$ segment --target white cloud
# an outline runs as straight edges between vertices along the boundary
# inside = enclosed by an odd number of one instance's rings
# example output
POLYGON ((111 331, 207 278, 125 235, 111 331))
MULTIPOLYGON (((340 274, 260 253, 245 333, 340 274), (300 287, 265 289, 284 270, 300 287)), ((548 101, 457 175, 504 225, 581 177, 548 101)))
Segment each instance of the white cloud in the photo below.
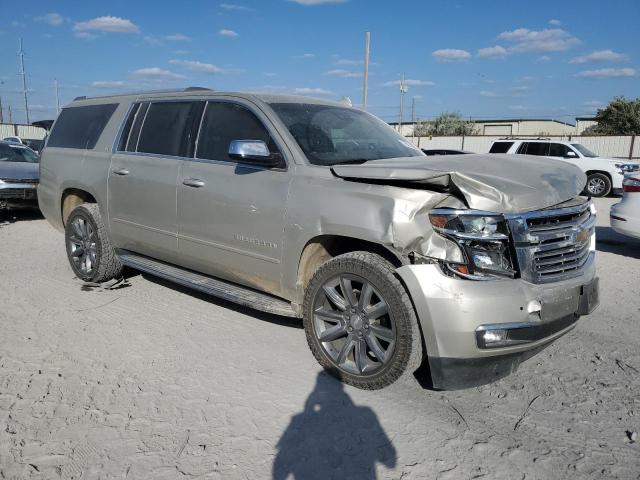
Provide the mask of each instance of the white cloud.
POLYGON ((114 89, 121 88, 125 86, 125 82, 121 81, 94 81, 91 85, 92 87, 102 89, 114 89))
POLYGON ((287 0, 301 5, 308 6, 327 4, 334 3, 344 3, 349 0, 287 0))
POLYGON ((583 56, 579 56, 571 59, 569 63, 575 64, 579 64, 591 62, 595 62, 602 61, 600 62, 608 61, 613 62, 628 61, 629 59, 627 55, 615 52, 609 49, 604 50, 600 50, 594 51, 587 55, 583 56))
POLYGON ((335 62, 336 65, 351 66, 359 65, 363 64, 363 60, 354 60, 342 58, 335 62))
POLYGON ((600 101, 594 100, 590 101, 583 102, 583 105, 590 108, 594 110, 596 109, 605 107, 606 105, 605 103, 600 101))
POLYGON ((88 32, 81 31, 83 32, 75 32, 74 35, 77 38, 85 39, 89 40, 94 39, 98 37, 98 35, 88 32))
POLYGON ((308 59, 315 58, 316 55, 313 53, 303 53, 305 54, 295 56, 292 58, 301 59, 308 59))
POLYGON ((332 69, 334 70, 327 71, 326 74, 328 75, 335 76, 343 78, 355 78, 362 77, 364 73, 360 72, 355 72, 342 69, 332 69))
POLYGON ((497 45, 496 46, 483 48, 479 49, 477 53, 477 57, 482 58, 496 59, 500 58, 504 58, 507 54, 507 49, 501 46, 497 45))
POLYGON ((504 96, 504 95, 497 92, 482 90, 484 91, 480 91, 480 95, 486 97, 495 97, 495 98, 504 96))
POLYGON ((149 67, 136 70, 132 72, 132 77, 138 80, 154 83, 167 83, 185 79, 185 76, 157 67, 149 67))
POLYGON ((440 49, 432 52, 432 56, 436 58, 439 61, 447 62, 452 61, 462 61, 467 60, 472 57, 468 51, 459 49, 440 49))
POLYGON ((507 107, 509 110, 516 111, 524 111, 529 109, 530 108, 523 105, 517 104, 519 105, 510 105, 507 107))
POLYGON ((26 27, 26 24, 22 22, 16 20, 12 20, 14 21, 11 21, 11 26, 17 28, 22 28, 26 27))
POLYGON ((636 76, 637 72, 634 68, 622 68, 618 69, 610 68, 603 68, 605 69, 589 70, 583 71, 577 74, 578 77, 591 78, 595 78, 599 79, 604 78, 627 77, 631 77, 636 76))
POLYGON ((168 41, 185 42, 191 41, 191 38, 183 34, 177 33, 176 34, 168 35, 164 36, 163 38, 168 41))
POLYGON ((560 20, 556 19, 550 19, 548 23, 553 26, 558 26, 562 25, 562 22, 560 20))
POLYGON ((170 64, 177 65, 181 66, 189 70, 194 71, 208 73, 212 74, 222 72, 222 69, 212 64, 208 63, 204 63, 197 61, 185 60, 173 59, 169 61, 170 64))
POLYGON ((278 76, 278 74, 273 72, 267 72, 263 73, 263 75, 269 77, 273 77, 278 76))
POLYGON ((219 35, 227 37, 237 37, 239 34, 236 32, 232 30, 226 29, 221 29, 218 33, 219 35))
POLYGON ((88 32, 92 31, 118 33, 139 33, 139 27, 127 19, 113 16, 102 16, 87 21, 75 23, 73 29, 76 32, 88 32))
POLYGON ((58 27, 62 25, 65 21, 63 16, 57 13, 48 13, 48 14, 41 16, 35 18, 36 21, 44 23, 54 27, 58 27))
POLYGON ((538 57, 537 61, 542 62, 547 62, 551 60, 551 57, 550 57, 546 55, 541 55, 543 56, 538 57))
POLYGON ((293 93, 303 95, 334 95, 334 92, 321 88, 298 87, 293 89, 293 93))
MULTIPOLYGON (((432 86, 436 84, 431 81, 426 80, 412 79, 405 79, 403 83, 407 86, 432 86)), ((390 81, 382 84, 382 86, 387 87, 399 87, 401 82, 399 79, 394 81, 390 81)))
POLYGON ((221 3, 219 5, 221 9, 229 11, 253 11, 253 9, 242 5, 235 4, 221 3))
POLYGON ((570 34, 564 30, 560 29, 546 29, 538 31, 531 30, 524 28, 520 28, 515 30, 502 32, 498 38, 512 42, 513 46, 509 48, 509 52, 518 53, 537 52, 565 51, 576 45, 581 44, 580 40, 570 34))

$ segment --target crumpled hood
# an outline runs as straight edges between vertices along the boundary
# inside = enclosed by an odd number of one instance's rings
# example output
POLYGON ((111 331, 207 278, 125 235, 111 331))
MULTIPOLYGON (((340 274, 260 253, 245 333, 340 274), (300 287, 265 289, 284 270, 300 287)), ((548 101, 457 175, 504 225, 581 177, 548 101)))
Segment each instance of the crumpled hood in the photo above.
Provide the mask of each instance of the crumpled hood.
POLYGON ((39 163, 17 162, 8 162, 0 161, 0 180, 31 180, 37 181, 39 177, 39 163))
POLYGON ((336 165, 331 168, 336 176, 347 179, 362 180, 371 180, 377 183, 394 183, 422 185, 450 189, 453 193, 460 192, 470 208, 501 213, 517 213, 550 207, 571 199, 580 194, 586 183, 586 175, 576 166, 568 163, 536 156, 493 154, 465 154, 428 157, 411 157, 371 161, 358 165, 336 165))

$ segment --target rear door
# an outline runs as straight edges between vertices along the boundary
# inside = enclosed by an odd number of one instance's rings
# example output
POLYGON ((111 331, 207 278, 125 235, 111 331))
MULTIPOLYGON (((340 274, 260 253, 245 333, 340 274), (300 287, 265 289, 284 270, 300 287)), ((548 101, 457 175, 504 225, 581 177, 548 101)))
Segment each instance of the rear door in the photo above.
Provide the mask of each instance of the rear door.
POLYGON ((229 145, 232 140, 261 140, 267 143, 271 152, 280 153, 281 149, 274 139, 274 130, 266 116, 249 105, 228 101, 210 101, 206 106, 198 138, 196 158, 183 163, 178 190, 178 245, 181 264, 189 268, 276 294, 280 292, 280 281, 285 209, 291 175, 284 160, 277 168, 240 163, 228 156, 229 145))
POLYGON ((198 123, 205 102, 179 100, 175 101, 142 102, 133 106, 122 133, 117 152, 112 157, 109 179, 109 213, 112 238, 115 246, 170 262, 177 261, 177 214, 176 207, 178 178, 183 158, 193 156, 198 123))

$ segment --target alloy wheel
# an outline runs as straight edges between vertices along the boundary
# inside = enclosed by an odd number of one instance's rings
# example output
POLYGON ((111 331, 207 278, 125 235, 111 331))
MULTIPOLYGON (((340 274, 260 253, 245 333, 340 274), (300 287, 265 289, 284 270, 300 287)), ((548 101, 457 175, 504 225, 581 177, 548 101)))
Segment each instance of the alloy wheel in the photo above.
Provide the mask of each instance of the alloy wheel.
POLYGON ((606 186, 605 181, 602 179, 597 177, 589 180, 587 184, 587 189, 591 195, 600 195, 605 190, 606 186))
POLYGON ((392 358, 396 343, 396 325, 390 314, 388 304, 377 289, 367 279, 351 274, 342 274, 326 281, 316 293, 313 304, 313 320, 314 334, 325 352, 336 367, 352 375, 369 375, 380 371, 392 358))
POLYGON ((88 274, 95 268, 97 256, 96 239, 96 233, 91 223, 81 216, 77 216, 71 220, 72 234, 68 237, 70 255, 77 269, 83 273, 88 274))

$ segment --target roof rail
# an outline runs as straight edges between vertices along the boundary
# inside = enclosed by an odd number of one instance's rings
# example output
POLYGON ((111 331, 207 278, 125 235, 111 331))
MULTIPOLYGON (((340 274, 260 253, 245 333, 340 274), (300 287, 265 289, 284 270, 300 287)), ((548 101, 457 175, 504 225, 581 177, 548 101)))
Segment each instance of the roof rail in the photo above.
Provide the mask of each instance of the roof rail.
POLYGON ((193 86, 189 86, 191 87, 187 87, 183 90, 186 92, 197 91, 212 91, 212 89, 205 87, 193 86))
POLYGON ((550 142, 551 138, 549 137, 537 137, 533 136, 529 137, 508 136, 507 137, 503 137, 498 140, 549 140, 550 142))
POLYGON ((73 101, 83 100, 87 98, 87 97, 83 95, 84 96, 78 96, 73 99, 73 101))

